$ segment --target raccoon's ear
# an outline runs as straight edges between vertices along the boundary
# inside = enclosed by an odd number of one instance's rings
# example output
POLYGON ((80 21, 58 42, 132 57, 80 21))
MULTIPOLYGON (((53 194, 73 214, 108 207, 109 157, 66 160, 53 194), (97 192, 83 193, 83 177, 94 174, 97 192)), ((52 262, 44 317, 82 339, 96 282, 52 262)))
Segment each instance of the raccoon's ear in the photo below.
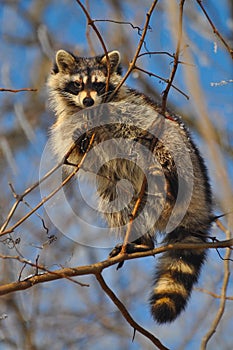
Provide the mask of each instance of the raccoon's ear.
MULTIPOLYGON (((117 71, 117 69, 120 63, 121 57, 119 52, 115 50, 110 52, 109 51, 108 56, 110 64, 110 73, 117 71)), ((101 64, 102 63, 106 65, 107 65, 107 59, 106 55, 104 55, 101 60, 101 64)))
POLYGON ((76 61, 75 57, 70 53, 64 50, 59 50, 56 55, 56 63, 58 70, 59 71, 66 72, 70 70, 70 67, 72 67, 76 61))

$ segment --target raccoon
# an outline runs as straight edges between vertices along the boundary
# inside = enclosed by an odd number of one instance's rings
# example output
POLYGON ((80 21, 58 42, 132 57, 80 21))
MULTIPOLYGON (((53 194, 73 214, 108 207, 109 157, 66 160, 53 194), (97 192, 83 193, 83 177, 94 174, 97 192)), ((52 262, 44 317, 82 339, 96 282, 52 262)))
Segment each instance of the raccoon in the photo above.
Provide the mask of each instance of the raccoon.
MULTIPOLYGON (((96 178, 100 209, 107 221, 109 229, 113 228, 124 237, 128 223, 133 219, 131 236, 127 246, 128 253, 153 249, 158 234, 162 235, 164 244, 175 243, 197 243, 206 242, 212 219, 212 196, 206 167, 201 156, 181 118, 167 111, 163 114, 159 105, 144 94, 123 84, 120 88, 115 91, 122 78, 121 74, 120 53, 116 51, 90 58, 78 57, 64 50, 59 50, 56 55, 55 65, 48 80, 50 104, 56 115, 56 123, 51 127, 50 143, 57 158, 61 160, 73 144, 75 149, 65 162, 77 164, 88 149, 92 135, 94 135, 94 141, 91 146, 94 155, 83 166, 85 172, 96 172, 96 178), (137 212, 132 216, 138 198, 140 198, 137 212), (127 194, 130 187, 131 195, 127 194), (107 147, 101 146, 107 143, 107 147)), ((150 298, 151 314, 158 323, 172 322, 187 305, 193 286, 197 281, 206 256, 205 249, 168 250, 159 257, 150 298)), ((112 250, 110 257, 120 254, 122 246, 121 243, 112 250)))

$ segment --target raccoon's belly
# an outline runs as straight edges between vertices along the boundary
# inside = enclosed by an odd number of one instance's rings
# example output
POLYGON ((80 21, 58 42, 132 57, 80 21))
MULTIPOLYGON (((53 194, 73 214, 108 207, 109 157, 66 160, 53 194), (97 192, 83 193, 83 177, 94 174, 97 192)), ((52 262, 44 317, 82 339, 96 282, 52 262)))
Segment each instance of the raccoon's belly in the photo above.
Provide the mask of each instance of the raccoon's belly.
POLYGON ((139 199, 139 205, 133 220, 133 231, 137 234, 141 235, 149 232, 162 231, 169 219, 173 206, 167 199, 165 182, 156 177, 151 178, 145 177, 144 171, 134 163, 128 160, 120 159, 114 159, 104 164, 99 170, 97 177, 97 190, 100 197, 99 208, 108 223, 109 227, 118 227, 120 231, 125 232, 125 225, 127 225, 132 217, 137 202, 139 199), (144 189, 142 191, 142 185, 144 189))

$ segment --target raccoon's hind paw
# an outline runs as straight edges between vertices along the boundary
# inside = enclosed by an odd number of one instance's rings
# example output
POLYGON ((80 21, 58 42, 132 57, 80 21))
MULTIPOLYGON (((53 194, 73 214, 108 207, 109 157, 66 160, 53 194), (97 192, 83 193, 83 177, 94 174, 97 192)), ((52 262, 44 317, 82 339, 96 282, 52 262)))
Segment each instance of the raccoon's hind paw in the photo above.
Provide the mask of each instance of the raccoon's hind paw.
MULTIPOLYGON (((130 254, 137 252, 141 252, 151 250, 151 247, 148 246, 144 244, 138 244, 133 242, 131 243, 127 243, 125 247, 124 246, 125 252, 125 253, 130 254)), ((119 244, 115 246, 111 252, 110 251, 109 258, 110 258, 114 257, 120 254, 123 250, 123 244, 119 244)), ((123 261, 118 264, 117 269, 121 268, 123 266, 124 262, 125 261, 123 261)))
MULTIPOLYGON (((131 242, 133 243, 127 243, 125 247, 125 251, 127 254, 131 254, 137 252, 141 252, 151 250, 151 247, 148 246, 143 244, 138 244, 131 242)), ((116 256, 121 253, 121 252, 123 249, 123 244, 117 244, 110 253, 109 256, 109 258, 116 256)))

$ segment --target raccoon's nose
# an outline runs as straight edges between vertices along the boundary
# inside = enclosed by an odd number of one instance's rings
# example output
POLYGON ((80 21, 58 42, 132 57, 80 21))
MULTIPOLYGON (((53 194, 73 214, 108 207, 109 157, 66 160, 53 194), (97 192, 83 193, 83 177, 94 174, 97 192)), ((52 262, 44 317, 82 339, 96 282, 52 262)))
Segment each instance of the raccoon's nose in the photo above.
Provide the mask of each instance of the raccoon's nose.
POLYGON ((93 105, 94 104, 94 100, 90 97, 85 97, 83 100, 83 104, 85 107, 89 107, 93 105))

